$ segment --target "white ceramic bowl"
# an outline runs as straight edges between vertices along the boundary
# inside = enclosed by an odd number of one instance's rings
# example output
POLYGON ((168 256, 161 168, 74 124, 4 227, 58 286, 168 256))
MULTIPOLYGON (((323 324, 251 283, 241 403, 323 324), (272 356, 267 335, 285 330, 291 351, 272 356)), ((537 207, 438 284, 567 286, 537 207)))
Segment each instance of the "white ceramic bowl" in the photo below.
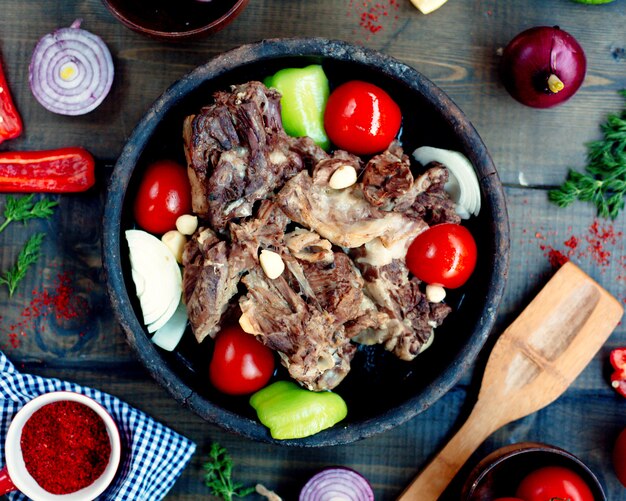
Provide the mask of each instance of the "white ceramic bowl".
POLYGON ((115 476, 120 462, 121 452, 121 442, 118 428, 113 419, 101 405, 89 397, 73 392, 59 391, 47 393, 35 398, 29 402, 15 415, 8 429, 5 445, 6 467, 10 479, 17 489, 34 501, 89 501, 94 499, 102 493, 110 484, 115 476), (22 430, 25 424, 34 412, 46 405, 57 401, 74 401, 85 405, 97 413, 104 423, 108 434, 111 446, 111 452, 108 464, 101 476, 94 482, 85 488, 68 494, 58 495, 47 492, 35 481, 26 468, 20 445, 22 430))

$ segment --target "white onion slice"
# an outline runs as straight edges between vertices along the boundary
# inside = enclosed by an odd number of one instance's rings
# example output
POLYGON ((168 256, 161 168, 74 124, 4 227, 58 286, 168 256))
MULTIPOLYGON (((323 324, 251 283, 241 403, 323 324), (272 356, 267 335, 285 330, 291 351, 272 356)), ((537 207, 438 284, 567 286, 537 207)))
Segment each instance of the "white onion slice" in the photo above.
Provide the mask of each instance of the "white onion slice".
POLYGON ((81 20, 77 20, 68 28, 62 28, 44 36, 37 44, 34 50, 29 67, 29 82, 33 95, 42 106, 55 113, 66 115, 80 115, 88 113, 100 105, 110 91, 114 75, 114 68, 110 51, 100 37, 80 28, 81 20))
POLYGON ((180 300, 177 308, 174 313, 162 327, 157 330, 152 338, 152 342, 161 348, 167 351, 173 351, 180 341, 185 331, 188 318, 186 306, 182 300, 180 300))
POLYGON ((374 501, 374 495, 371 487, 367 479, 355 471, 348 468, 340 467, 331 467, 323 470, 312 477, 305 485, 302 489, 299 496, 299 501, 374 501))
POLYGON ((127 230, 125 234, 128 243, 132 273, 143 316, 143 321, 149 332, 154 332, 166 324, 178 307, 182 293, 182 277, 180 269, 174 256, 166 245, 153 235, 141 230, 127 230))
POLYGON ((481 203, 480 187, 476 173, 470 161, 460 152, 427 146, 424 146, 416 149, 413 153, 413 158, 424 166, 431 162, 435 161, 445 165, 450 174, 449 180, 444 187, 456 205, 456 211, 462 219, 468 219, 472 215, 476 216, 480 213, 481 203))

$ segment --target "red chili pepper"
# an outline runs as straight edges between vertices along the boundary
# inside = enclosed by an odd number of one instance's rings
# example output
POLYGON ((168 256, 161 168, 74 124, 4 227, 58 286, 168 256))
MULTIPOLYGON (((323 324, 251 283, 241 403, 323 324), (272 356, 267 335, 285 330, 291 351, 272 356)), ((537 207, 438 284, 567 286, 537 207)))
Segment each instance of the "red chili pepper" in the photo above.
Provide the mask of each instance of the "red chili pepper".
POLYGON ((22 152, 0 152, 0 192, 53 192, 57 193, 85 191, 95 184, 95 163, 91 154, 82 148, 74 147, 53 150, 22 152))
POLYGON ((615 370, 611 376, 611 386, 621 395, 626 397, 626 347, 613 349, 610 355, 610 362, 615 370))
POLYGON ((5 140, 17 137, 22 133, 22 120, 14 104, 2 69, 2 65, 0 60, 0 144, 5 140))

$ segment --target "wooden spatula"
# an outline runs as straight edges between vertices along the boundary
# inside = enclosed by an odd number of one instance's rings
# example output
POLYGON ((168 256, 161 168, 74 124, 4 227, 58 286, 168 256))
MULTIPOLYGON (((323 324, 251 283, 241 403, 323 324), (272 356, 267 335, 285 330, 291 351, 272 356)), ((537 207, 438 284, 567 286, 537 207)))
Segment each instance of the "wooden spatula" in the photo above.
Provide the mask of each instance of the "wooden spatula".
POLYGON ((404 501, 436 501, 468 458, 490 434, 507 423, 528 415, 548 405, 560 396, 591 360, 617 325, 623 313, 623 309, 619 302, 591 278, 570 262, 562 266, 535 298, 497 340, 488 360, 476 404, 466 422, 444 448, 397 499, 404 501))

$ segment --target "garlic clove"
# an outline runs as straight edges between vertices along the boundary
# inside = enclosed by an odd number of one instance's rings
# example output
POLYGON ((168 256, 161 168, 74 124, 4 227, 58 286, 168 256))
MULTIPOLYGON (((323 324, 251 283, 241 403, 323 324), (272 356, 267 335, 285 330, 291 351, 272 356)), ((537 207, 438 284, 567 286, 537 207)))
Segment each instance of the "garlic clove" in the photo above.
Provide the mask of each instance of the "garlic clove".
POLYGON ((285 265, 282 259, 278 253, 268 250, 262 250, 259 257, 259 261, 262 268, 266 276, 272 280, 278 278, 283 272, 285 268, 285 265))
POLYGON ((191 235, 195 232, 198 227, 198 220, 197 216, 189 214, 183 214, 177 218, 176 223, 176 227, 179 232, 184 235, 191 235))
POLYGON ((349 165, 342 165, 335 170, 331 176, 329 180, 329 186, 333 189, 339 190, 344 189, 351 186, 355 184, 357 180, 357 174, 356 170, 353 166, 349 165))
POLYGON ((185 236, 177 230, 170 230, 164 234, 161 238, 161 240, 170 250, 179 264, 182 264, 182 258, 185 245, 187 241, 185 236))
POLYGON ((446 296, 446 292, 444 288, 438 285, 428 284, 425 289, 425 294, 428 301, 432 303, 439 303, 443 301, 446 296))
POLYGON ((243 331, 249 334, 257 334, 256 330, 255 329, 250 321, 249 317, 244 313, 240 316, 240 317, 238 322, 243 331))

